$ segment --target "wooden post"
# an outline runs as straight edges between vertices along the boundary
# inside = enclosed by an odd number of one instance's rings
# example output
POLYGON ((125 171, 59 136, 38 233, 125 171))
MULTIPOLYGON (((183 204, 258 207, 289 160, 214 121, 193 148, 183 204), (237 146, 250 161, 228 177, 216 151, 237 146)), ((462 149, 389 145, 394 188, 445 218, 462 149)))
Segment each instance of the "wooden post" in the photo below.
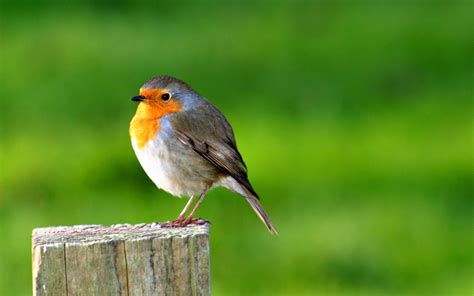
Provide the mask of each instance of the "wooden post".
POLYGON ((158 223, 133 225, 125 224, 107 227, 99 225, 85 225, 81 226, 38 228, 33 231, 33 295, 40 295, 210 295, 210 274, 209 229, 208 225, 182 227, 184 228, 161 228, 158 223))

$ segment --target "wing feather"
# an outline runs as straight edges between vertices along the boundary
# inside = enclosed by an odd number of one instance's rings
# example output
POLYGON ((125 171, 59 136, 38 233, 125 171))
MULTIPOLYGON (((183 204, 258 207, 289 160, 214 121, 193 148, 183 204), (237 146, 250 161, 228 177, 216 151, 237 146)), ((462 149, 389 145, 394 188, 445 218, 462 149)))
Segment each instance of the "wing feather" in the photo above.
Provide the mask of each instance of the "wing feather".
POLYGON ((199 155, 208 161, 220 171, 224 174, 232 177, 243 186, 252 194, 258 198, 258 196, 252 187, 248 180, 247 169, 241 155, 237 149, 232 129, 222 113, 213 106, 208 103, 193 110, 192 113, 177 113, 171 120, 173 130, 178 140, 186 146, 192 149, 199 155))

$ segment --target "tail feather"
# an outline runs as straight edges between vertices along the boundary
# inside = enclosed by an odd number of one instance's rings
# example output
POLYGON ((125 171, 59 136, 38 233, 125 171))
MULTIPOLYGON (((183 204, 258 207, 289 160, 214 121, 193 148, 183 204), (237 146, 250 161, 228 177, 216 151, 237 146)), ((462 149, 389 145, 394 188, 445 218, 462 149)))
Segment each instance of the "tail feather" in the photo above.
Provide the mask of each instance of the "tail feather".
POLYGON ((252 195, 248 195, 246 198, 249 203, 252 207, 253 209, 262 221, 266 226, 270 233, 277 235, 278 233, 276 229, 268 216, 264 210, 256 196, 252 195))
POLYGON ((253 189, 248 180, 244 184, 240 183, 232 177, 229 176, 223 180, 223 181, 220 185, 233 191, 245 197, 255 212, 265 225, 270 232, 271 233, 277 235, 278 233, 276 229, 260 203, 257 193, 253 189))

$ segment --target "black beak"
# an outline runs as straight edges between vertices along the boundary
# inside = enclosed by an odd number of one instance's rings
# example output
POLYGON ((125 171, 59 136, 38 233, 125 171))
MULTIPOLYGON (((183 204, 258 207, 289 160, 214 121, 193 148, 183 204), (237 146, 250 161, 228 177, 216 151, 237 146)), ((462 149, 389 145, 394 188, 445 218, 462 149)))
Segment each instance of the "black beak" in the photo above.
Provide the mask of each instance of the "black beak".
POLYGON ((139 102, 143 101, 145 98, 144 96, 138 95, 139 96, 135 96, 131 98, 132 101, 139 102))

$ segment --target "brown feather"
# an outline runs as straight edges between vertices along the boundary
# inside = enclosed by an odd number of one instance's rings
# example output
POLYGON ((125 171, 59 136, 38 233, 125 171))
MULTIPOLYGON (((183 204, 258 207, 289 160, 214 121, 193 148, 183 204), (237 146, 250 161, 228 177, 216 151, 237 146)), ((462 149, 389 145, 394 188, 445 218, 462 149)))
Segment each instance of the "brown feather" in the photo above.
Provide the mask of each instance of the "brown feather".
POLYGON ((202 104, 190 112, 183 112, 175 113, 171 120, 174 133, 179 141, 194 151, 225 175, 234 178, 240 185, 243 189, 244 195, 253 209, 272 234, 277 234, 277 231, 273 224, 261 205, 257 194, 251 185, 248 179, 246 166, 237 148, 232 128, 220 111, 208 102, 204 100, 202 104))

